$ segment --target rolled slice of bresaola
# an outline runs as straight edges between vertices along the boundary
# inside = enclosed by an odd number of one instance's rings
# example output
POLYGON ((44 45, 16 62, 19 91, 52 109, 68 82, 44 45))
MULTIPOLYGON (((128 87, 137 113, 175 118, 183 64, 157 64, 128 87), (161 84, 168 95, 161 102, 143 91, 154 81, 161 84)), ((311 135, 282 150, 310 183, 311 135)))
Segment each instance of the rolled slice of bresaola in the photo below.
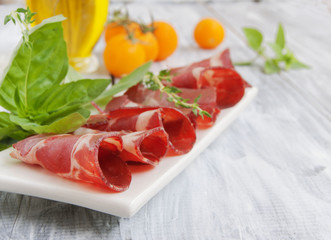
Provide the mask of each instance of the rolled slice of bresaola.
POLYGON ((90 133, 82 135, 65 134, 59 135, 36 135, 25 139, 13 145, 14 149, 10 155, 15 158, 29 164, 36 164, 59 176, 70 179, 99 185, 115 191, 124 191, 129 187, 131 180, 131 174, 127 165, 119 156, 123 148, 123 144, 121 136, 117 133, 90 133))
POLYGON ((244 94, 246 85, 245 82, 239 74, 233 69, 228 69, 221 67, 210 67, 212 68, 207 68, 202 71, 200 75, 200 80, 204 86, 212 86, 216 88, 217 98, 217 106, 222 109, 231 107, 240 101, 244 94))
POLYGON ((173 76, 170 83, 166 83, 181 88, 188 88, 199 89, 209 87, 215 87, 217 92, 217 106, 221 109, 231 107, 241 100, 244 94, 246 87, 251 87, 251 85, 244 80, 235 70, 230 58, 230 51, 227 49, 222 52, 208 59, 193 63, 183 67, 170 69, 170 72, 173 76))
MULTIPOLYGON (((117 132, 119 136, 121 136, 123 143, 123 148, 119 154, 122 161, 129 162, 136 162, 153 165, 154 166, 158 164, 161 158, 165 156, 167 152, 169 140, 168 139, 168 135, 162 127, 154 128, 153 129, 133 132, 121 131, 117 132)), ((100 132, 100 130, 93 129, 84 127, 81 127, 74 132, 74 134, 86 134, 91 132, 96 133, 100 132)))
POLYGON ((229 48, 215 55, 210 58, 200 61, 192 63, 186 66, 175 68, 170 69, 170 74, 173 75, 171 85, 183 88, 200 88, 204 85, 201 81, 200 76, 201 71, 206 68, 213 67, 222 67, 230 69, 233 69, 234 67, 231 61, 229 48))
POLYGON ((196 99, 198 99, 197 104, 198 102, 200 108, 208 112, 211 116, 211 118, 206 116, 202 117, 200 116, 196 116, 192 111, 192 109, 177 106, 172 102, 168 102, 166 94, 161 94, 160 91, 156 91, 150 90, 146 88, 141 84, 137 84, 126 91, 125 95, 115 98, 111 101, 107 105, 106 109, 113 109, 117 107, 121 107, 121 108, 135 104, 141 104, 141 106, 150 106, 169 107, 173 107, 178 109, 186 115, 191 121, 194 126, 196 125, 198 128, 203 129, 213 126, 215 122, 220 111, 216 104, 217 98, 216 88, 211 86, 201 89, 179 88, 180 92, 178 95, 184 99, 188 99, 188 103, 194 103, 196 99), (117 104, 121 101, 121 105, 117 104))
POLYGON ((129 133, 125 133, 122 135, 123 143, 123 149, 120 154, 121 160, 128 162, 139 162, 152 165, 154 166, 158 164, 161 158, 165 156, 167 152, 169 142, 168 138, 168 134, 165 132, 163 128, 159 127, 158 128, 154 128, 150 130, 140 131, 129 133))
POLYGON ((178 110, 173 108, 145 107, 133 107, 131 108, 122 108, 108 112, 107 115, 97 115, 91 116, 87 123, 84 127, 95 129, 102 131, 138 131, 149 130, 155 128, 163 128, 169 137, 169 146, 168 155, 180 155, 189 152, 192 148, 196 140, 196 135, 194 127, 188 117, 178 110))

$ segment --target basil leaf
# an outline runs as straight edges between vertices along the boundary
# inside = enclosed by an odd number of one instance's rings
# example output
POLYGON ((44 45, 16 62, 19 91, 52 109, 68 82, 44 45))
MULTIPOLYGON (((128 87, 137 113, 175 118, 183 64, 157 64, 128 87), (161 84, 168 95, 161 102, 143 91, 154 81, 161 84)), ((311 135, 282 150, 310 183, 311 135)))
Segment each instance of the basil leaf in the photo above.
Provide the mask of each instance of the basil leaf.
MULTIPOLYGON (((66 106, 56 110, 50 113, 46 112, 40 114, 36 116, 34 116, 32 120, 36 123, 43 125, 48 125, 55 121, 59 120, 59 119, 78 111, 81 109, 82 109, 81 104, 76 104, 74 105, 66 106)), ((88 113, 83 115, 84 116, 87 118, 88 118, 90 113, 87 109, 88 113)))
POLYGON ((15 123, 21 126, 24 130, 36 132, 34 133, 66 133, 74 131, 85 123, 87 118, 84 115, 86 114, 85 110, 78 110, 80 111, 75 112, 49 124, 50 125, 41 125, 31 121, 25 118, 21 118, 17 116, 13 115, 10 116, 10 120, 15 123))
POLYGON ((10 147, 11 147, 12 144, 8 144, 2 143, 0 140, 0 151, 2 151, 10 147))
POLYGON ((278 62, 272 59, 268 59, 265 63, 264 68, 265 73, 268 74, 278 73, 281 69, 278 64, 278 62))
POLYGON ((253 50, 258 51, 261 46, 263 40, 263 36, 261 32, 256 29, 252 28, 246 28, 248 27, 244 28, 243 29, 244 33, 246 37, 248 44, 253 50))
POLYGON ((288 64, 288 68, 291 69, 299 69, 306 68, 310 68, 310 66, 309 66, 304 63, 300 62, 297 58, 294 57, 290 60, 292 61, 288 64))
POLYGON ((279 24, 279 25, 276 37, 275 43, 282 49, 284 49, 285 45, 285 36, 283 28, 281 24, 279 24))
POLYGON ((276 58, 278 58, 280 60, 284 59, 283 58, 282 48, 277 44, 273 43, 268 43, 268 44, 271 48, 275 54, 276 58))
POLYGON ((16 130, 16 125, 11 122, 9 118, 9 113, 5 112, 0 112, 0 140, 4 139, 4 138, 10 134, 15 130, 16 130))
POLYGON ((5 26, 10 20, 11 22, 12 17, 9 15, 7 15, 6 17, 5 15, 4 24, 5 26))
POLYGON ((110 81, 109 79, 85 79, 78 81, 56 86, 44 92, 38 99, 35 103, 34 108, 38 111, 42 111, 51 112, 66 106, 77 104, 81 104, 86 103, 91 101, 101 94, 106 88, 109 85, 110 81))
POLYGON ((62 16, 58 16, 47 19, 31 30, 29 34, 29 40, 31 43, 32 48, 27 48, 22 42, 15 51, 12 59, 8 67, 5 72, 0 89, 0 105, 13 113, 17 113, 17 106, 18 102, 24 107, 23 110, 28 113, 34 110, 31 107, 36 99, 47 89, 51 87, 55 84, 58 84, 62 81, 66 74, 68 69, 68 59, 67 55, 66 44, 63 38, 62 22, 65 18, 62 16), (19 99, 15 101, 13 97, 16 91, 19 91, 19 99))
POLYGON ((22 129, 17 125, 10 121, 10 114, 6 112, 0 112, 0 140, 7 139, 8 137, 13 139, 20 140, 32 134, 29 132, 27 132, 22 129))
POLYGON ((133 71, 133 72, 124 77, 119 80, 119 82, 101 94, 95 101, 97 104, 101 105, 105 105, 110 101, 111 97, 118 93, 123 91, 135 85, 141 81, 146 73, 148 72, 150 67, 152 63, 153 62, 149 61, 133 71))

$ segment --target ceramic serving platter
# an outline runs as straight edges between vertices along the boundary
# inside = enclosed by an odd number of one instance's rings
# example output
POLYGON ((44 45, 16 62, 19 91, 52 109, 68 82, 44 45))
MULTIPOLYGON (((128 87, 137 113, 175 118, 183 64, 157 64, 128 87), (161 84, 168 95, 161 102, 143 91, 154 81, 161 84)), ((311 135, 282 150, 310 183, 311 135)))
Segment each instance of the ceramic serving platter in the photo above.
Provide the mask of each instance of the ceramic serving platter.
POLYGON ((246 92, 242 100, 233 107, 222 111, 217 120, 216 124, 212 127, 206 130, 197 130, 197 141, 192 150, 185 155, 173 157, 167 157, 161 160, 160 164, 156 167, 136 166, 132 169, 132 181, 128 190, 121 193, 117 193, 109 192, 103 189, 97 188, 93 185, 73 181, 61 178, 45 170, 38 166, 31 166, 14 159, 9 156, 11 148, 0 152, 0 191, 4 191, 22 194, 44 198, 72 204, 96 210, 102 212, 122 217, 128 217, 132 216, 166 185, 171 183, 170 182, 194 160, 215 138, 234 121, 249 103, 253 100, 257 93, 257 88, 246 88, 246 92))

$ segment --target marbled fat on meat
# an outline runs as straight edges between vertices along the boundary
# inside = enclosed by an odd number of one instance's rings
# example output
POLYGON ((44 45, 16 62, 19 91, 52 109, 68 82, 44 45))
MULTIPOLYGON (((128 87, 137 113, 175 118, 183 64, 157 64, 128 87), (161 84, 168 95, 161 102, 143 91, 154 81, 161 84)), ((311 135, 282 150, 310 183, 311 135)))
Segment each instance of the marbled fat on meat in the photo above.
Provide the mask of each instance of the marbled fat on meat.
POLYGON ((124 134, 122 135, 123 143, 123 149, 120 154, 121 160, 129 162, 139 162, 152 165, 154 166, 158 164, 161 158, 165 156, 167 152, 168 148, 169 138, 168 140, 168 135, 163 128, 159 127, 160 128, 154 128, 150 130, 140 131, 124 134))
POLYGON ((204 87, 200 79, 200 73, 206 68, 212 67, 216 67, 234 68, 230 58, 230 52, 228 48, 210 58, 197 62, 191 64, 187 66, 176 68, 171 69, 170 72, 173 76, 171 85, 183 88, 199 88, 204 87))
POLYGON ((195 130, 189 118, 177 109, 171 108, 147 107, 131 107, 125 108, 126 107, 107 112, 108 115, 100 115, 91 116, 85 127, 95 129, 102 131, 119 131, 123 130, 128 131, 139 131, 148 130, 161 127, 169 135, 169 148, 168 155, 180 155, 189 152, 192 148, 196 140, 195 130))
POLYGON ((191 88, 198 89, 212 86, 216 88, 217 94, 217 104, 220 109, 231 107, 235 105, 243 96, 245 91, 245 87, 251 87, 235 70, 230 58, 230 53, 228 48, 222 52, 208 59, 199 62, 193 63, 185 67, 171 69, 170 73, 174 75, 170 84, 177 87, 184 88, 191 88))
MULTIPOLYGON (((121 131, 115 132, 122 138, 123 144, 123 148, 118 155, 123 161, 131 163, 132 162, 138 162, 155 166, 157 165, 162 157, 164 157, 167 152, 169 142, 168 135, 163 128, 159 127, 148 130, 138 131, 133 132, 127 131, 121 131)), ((84 127, 81 127, 73 133, 76 134, 86 134, 91 132, 98 133, 102 131, 98 130, 84 127)))
MULTIPOLYGON (((216 102, 217 98, 216 88, 212 86, 201 89, 179 88, 180 92, 178 95, 184 99, 189 99, 188 103, 193 103, 196 98, 200 96, 200 97, 197 103, 199 104, 200 108, 208 112, 211 116, 211 118, 207 117, 195 116, 191 109, 177 106, 172 102, 168 102, 166 94, 161 95, 160 91, 155 91, 145 88, 142 84, 138 84, 128 89, 124 96, 118 97, 122 99, 122 103, 121 108, 125 108, 129 102, 126 98, 128 98, 135 103, 139 103, 142 106, 167 107, 171 107, 179 109, 182 112, 190 119, 193 125, 201 129, 207 128, 212 126, 216 120, 217 116, 220 111, 218 107, 216 102)), ((107 105, 106 112, 108 107, 113 109, 113 105, 112 101, 107 105)), ((115 97, 115 103, 117 100, 115 97)))
POLYGON ((118 157, 119 152, 123 150, 123 143, 121 138, 118 133, 91 133, 93 134, 77 135, 68 134, 56 135, 38 135, 27 138, 13 145, 14 149, 10 155, 14 158, 30 164, 37 164, 57 175, 74 180, 96 184, 110 189, 116 191, 124 191, 129 187, 131 180, 131 174, 126 163, 118 157))

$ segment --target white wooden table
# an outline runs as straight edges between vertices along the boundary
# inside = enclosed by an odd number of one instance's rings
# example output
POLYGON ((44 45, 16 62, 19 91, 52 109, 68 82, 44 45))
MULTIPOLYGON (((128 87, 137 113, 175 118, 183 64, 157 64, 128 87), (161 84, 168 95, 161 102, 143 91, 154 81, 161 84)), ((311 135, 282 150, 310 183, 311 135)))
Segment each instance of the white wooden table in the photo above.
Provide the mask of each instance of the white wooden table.
MULTIPOLYGON (((310 65, 312 69, 286 72, 273 75, 264 75, 258 67, 241 67, 237 69, 244 78, 260 90, 257 98, 232 126, 227 130, 184 171, 149 202, 132 218, 120 218, 83 208, 63 203, 4 192, 0 192, 0 239, 263 239, 281 240, 292 239, 331 239, 331 27, 331 16, 326 7, 305 1, 301 5, 296 2, 288 3, 255 3, 245 2, 217 4, 143 4, 127 5, 132 15, 148 19, 149 11, 153 12, 155 18, 171 22, 176 28, 180 38, 179 47, 175 54, 164 62, 154 66, 177 66, 207 57, 225 47, 230 47, 233 59, 237 61, 249 59, 255 55, 245 44, 241 30, 243 26, 257 27, 272 41, 278 22, 282 22, 285 28, 289 47, 294 50, 300 60, 310 65), (200 18, 206 16, 215 17, 223 23, 227 31, 226 40, 219 49, 211 51, 199 50, 192 39, 193 26, 200 18)), ((13 27, 0 27, 0 61, 4 62, 14 47, 18 37, 13 27)), ((12 6, 0 6, 0 19, 12 8, 12 6)), ((98 54, 102 51, 103 42, 95 49, 98 54)), ((119 5, 111 5, 112 10, 119 5)))

